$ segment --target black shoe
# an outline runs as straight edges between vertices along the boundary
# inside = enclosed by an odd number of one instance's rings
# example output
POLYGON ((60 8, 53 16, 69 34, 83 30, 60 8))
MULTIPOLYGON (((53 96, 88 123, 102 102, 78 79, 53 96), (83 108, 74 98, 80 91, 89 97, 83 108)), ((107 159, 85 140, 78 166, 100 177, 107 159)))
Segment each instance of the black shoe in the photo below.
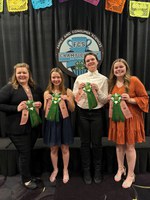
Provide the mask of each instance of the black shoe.
POLYGON ((94 182, 97 184, 101 183, 103 179, 102 175, 100 171, 101 170, 96 170, 94 176, 94 182))
POLYGON ((92 179, 91 174, 89 170, 84 170, 83 175, 83 179, 86 185, 87 184, 91 184, 92 183, 92 179))
POLYGON ((41 178, 39 177, 33 177, 32 180, 33 182, 37 183, 37 184, 42 182, 41 178))
POLYGON ((28 188, 26 189, 31 189, 32 190, 37 188, 37 184, 33 181, 31 180, 27 182, 25 182, 23 183, 24 187, 28 188))
POLYGON ((44 187, 44 185, 43 180, 39 177, 36 177, 32 178, 32 181, 36 183, 38 188, 40 188, 44 187))

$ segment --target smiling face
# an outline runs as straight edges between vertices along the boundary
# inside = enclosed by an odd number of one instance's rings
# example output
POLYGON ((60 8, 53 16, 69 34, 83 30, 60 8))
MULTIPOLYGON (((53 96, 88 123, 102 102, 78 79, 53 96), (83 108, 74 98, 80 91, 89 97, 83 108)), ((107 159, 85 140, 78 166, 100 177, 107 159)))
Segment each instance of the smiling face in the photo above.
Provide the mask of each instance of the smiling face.
POLYGON ((28 84, 29 78, 29 73, 27 68, 25 67, 18 67, 17 66, 15 75, 17 80, 20 85, 24 85, 28 84))
POLYGON ((61 75, 57 72, 52 72, 51 76, 51 80, 52 84, 56 87, 60 85, 62 81, 61 75))
POLYGON ((114 65, 114 69, 113 67, 114 71, 114 75, 118 78, 123 78, 126 73, 126 65, 124 63, 120 62, 116 62, 114 65))
POLYGON ((85 58, 85 64, 87 68, 90 72, 93 72, 97 70, 98 62, 95 56, 93 55, 87 55, 85 58))

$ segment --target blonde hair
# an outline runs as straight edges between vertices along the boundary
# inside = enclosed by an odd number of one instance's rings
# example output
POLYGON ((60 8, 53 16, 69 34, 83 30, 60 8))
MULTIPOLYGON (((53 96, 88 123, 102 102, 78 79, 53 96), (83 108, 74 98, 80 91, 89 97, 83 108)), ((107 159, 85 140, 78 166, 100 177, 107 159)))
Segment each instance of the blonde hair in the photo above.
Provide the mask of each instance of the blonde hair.
POLYGON ((66 94, 66 89, 64 85, 64 77, 62 71, 58 68, 53 68, 50 72, 49 78, 49 82, 47 87, 46 90, 47 90, 51 93, 53 91, 54 87, 53 83, 51 81, 51 76, 53 72, 59 73, 60 76, 62 81, 61 82, 59 86, 59 89, 62 94, 66 94))
POLYGON ((29 65, 25 63, 19 63, 14 66, 14 70, 11 78, 10 79, 9 83, 13 85, 11 86, 15 89, 18 89, 19 83, 17 80, 16 75, 16 69, 19 68, 26 68, 28 70, 29 74, 29 81, 28 82, 29 86, 35 87, 35 83, 32 77, 31 70, 30 72, 29 65))
POLYGON ((115 63, 120 62, 122 62, 126 67, 126 72, 124 76, 124 80, 125 92, 127 92, 128 94, 129 90, 130 78, 131 77, 130 73, 130 69, 128 64, 124 59, 120 58, 119 58, 115 60, 112 64, 110 72, 108 84, 109 86, 109 93, 111 93, 113 89, 113 87, 114 87, 116 83, 116 79, 117 79, 115 75, 114 74, 114 67, 115 63))

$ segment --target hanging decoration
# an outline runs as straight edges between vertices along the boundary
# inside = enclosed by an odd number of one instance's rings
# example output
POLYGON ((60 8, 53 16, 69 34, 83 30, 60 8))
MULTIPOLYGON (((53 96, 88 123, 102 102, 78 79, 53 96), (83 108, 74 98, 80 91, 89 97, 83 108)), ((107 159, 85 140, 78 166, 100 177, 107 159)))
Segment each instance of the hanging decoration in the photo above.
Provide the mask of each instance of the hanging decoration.
MULTIPOLYGON (((148 18, 150 15, 150 2, 143 2, 132 0, 130 0, 129 5, 129 12, 131 17, 135 17, 148 18)), ((11 12, 20 12, 28 10, 28 1, 30 0, 6 0, 7 4, 8 11, 11 12)), ((115 12, 121 14, 123 11, 126 0, 105 0, 105 9, 109 11, 115 12)), ((50 7, 53 5, 53 1, 51 0, 31 0, 33 8, 36 9, 50 7)), ((100 0, 82 0, 96 6, 99 4, 100 0)), ((0 12, 3 12, 4 6, 4 0, 0 0, 0 12)), ((58 3, 63 3, 68 1, 70 0, 57 0, 60 2, 58 3)))
POLYGON ((52 0, 31 0, 32 4, 34 9, 37 9, 44 8, 52 6, 52 0))
POLYGON ((0 12, 3 12, 3 0, 0 0, 0 12))
POLYGON ((105 0, 105 9, 109 11, 115 12, 121 14, 123 11, 126 0, 105 0))
POLYGON ((69 0, 59 0, 59 3, 62 3, 67 1, 69 0))
POLYGON ((26 11, 28 8, 28 0, 7 0, 7 7, 9 12, 19 12, 26 11))
POLYGON ((0 0, 0 12, 3 12, 3 0, 0 0))
POLYGON ((94 5, 97 6, 100 1, 101 0, 84 0, 84 1, 94 5))
POLYGON ((149 17, 150 9, 150 3, 148 2, 144 2, 130 1, 129 11, 130 15, 130 16, 134 17, 147 18, 149 17))

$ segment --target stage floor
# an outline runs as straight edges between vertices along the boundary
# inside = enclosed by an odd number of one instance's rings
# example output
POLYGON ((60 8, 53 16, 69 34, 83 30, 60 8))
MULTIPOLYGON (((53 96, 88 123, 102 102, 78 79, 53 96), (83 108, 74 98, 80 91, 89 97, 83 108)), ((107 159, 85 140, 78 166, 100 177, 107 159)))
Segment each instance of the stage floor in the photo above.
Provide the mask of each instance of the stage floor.
POLYGON ((85 200, 142 200, 149 200, 150 192, 150 173, 142 174, 138 174, 136 177, 136 181, 130 189, 123 189, 121 186, 122 182, 116 183, 113 179, 113 175, 104 175, 104 179, 101 184, 97 184, 93 183, 90 185, 85 185, 82 179, 81 175, 76 174, 72 174, 68 183, 63 185, 61 174, 58 177, 55 183, 51 184, 49 181, 49 172, 48 172, 41 175, 42 182, 39 182, 39 188, 34 190, 29 190, 25 188, 21 185, 20 177, 19 175, 8 177, 0 176, 0 200, 85 200))

